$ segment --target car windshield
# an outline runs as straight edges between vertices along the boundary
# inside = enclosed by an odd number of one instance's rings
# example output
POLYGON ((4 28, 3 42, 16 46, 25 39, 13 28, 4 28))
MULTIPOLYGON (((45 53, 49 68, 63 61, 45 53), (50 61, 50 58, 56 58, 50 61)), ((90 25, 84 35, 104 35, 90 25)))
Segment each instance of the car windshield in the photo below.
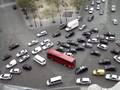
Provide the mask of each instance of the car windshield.
POLYGON ((82 78, 83 83, 84 82, 88 82, 89 80, 89 78, 82 78))

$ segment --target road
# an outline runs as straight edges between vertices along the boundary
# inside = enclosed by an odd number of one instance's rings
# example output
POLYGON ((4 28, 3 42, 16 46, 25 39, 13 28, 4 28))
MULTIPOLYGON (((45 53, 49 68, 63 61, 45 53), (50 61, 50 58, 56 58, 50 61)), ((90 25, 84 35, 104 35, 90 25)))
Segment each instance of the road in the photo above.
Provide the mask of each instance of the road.
MULTIPOLYGON (((37 88, 55 88, 62 87, 67 86, 65 87, 72 86, 76 86, 75 83, 76 78, 84 76, 89 77, 91 78, 92 82, 93 83, 97 84, 103 87, 112 87, 117 82, 108 81, 103 78, 105 77, 93 76, 92 74, 92 70, 98 68, 103 68, 103 66, 99 66, 98 64, 98 60, 104 58, 110 58, 114 66, 115 65, 118 69, 117 74, 120 74, 119 66, 120 65, 113 60, 113 55, 108 52, 113 48, 115 44, 114 43, 110 43, 109 45, 109 49, 107 52, 103 51, 99 51, 103 54, 102 55, 100 58, 93 56, 90 55, 90 49, 87 49, 83 52, 78 52, 75 56, 77 60, 77 66, 83 65, 87 65, 89 68, 88 72, 84 73, 80 75, 75 75, 74 73, 74 69, 72 70, 65 67, 61 65, 51 61, 46 58, 46 51, 43 51, 39 54, 42 56, 47 59, 47 65, 43 67, 33 61, 33 57, 30 52, 30 51, 36 47, 37 46, 34 46, 30 48, 27 47, 27 43, 36 38, 36 33, 43 29, 42 27, 40 30, 34 30, 28 29, 23 20, 22 17, 18 11, 14 11, 11 7, 3 7, 5 8, 0 8, 0 30, 1 28, 0 37, 0 53, 0 57, 7 53, 11 53, 13 57, 11 58, 15 58, 15 54, 20 50, 25 48, 28 49, 29 53, 31 57, 29 60, 22 64, 19 64, 15 67, 19 67, 21 68, 23 64, 27 63, 31 65, 32 66, 32 70, 30 71, 23 71, 21 75, 14 75, 13 79, 9 81, 0 81, 1 82, 7 84, 17 85, 22 86, 37 88), (52 87, 47 87, 46 84, 46 80, 50 78, 51 77, 56 76, 59 75, 63 76, 63 84, 52 87), (20 48, 17 49, 10 52, 9 50, 8 52, 8 45, 13 42, 17 42, 20 43, 20 48)), ((93 21, 90 23, 87 22, 88 13, 84 11, 83 10, 82 14, 84 17, 84 19, 82 23, 86 23, 87 24, 89 29, 91 29, 93 27, 97 27, 100 29, 100 33, 102 33, 108 31, 115 32, 119 39, 119 25, 117 26, 113 26, 111 22, 111 20, 114 16, 115 17, 119 18, 120 12, 120 1, 118 0, 109 0, 108 5, 103 4, 102 8, 105 8, 105 13, 103 16, 99 16, 97 11, 94 13, 95 17, 94 21, 93 21), (113 14, 109 12, 110 6, 113 3, 117 5, 117 12, 113 14)), ((64 37, 66 33, 64 30, 60 32, 63 34, 58 38, 54 38, 54 39, 51 37, 52 33, 58 31, 57 27, 59 26, 57 25, 50 25, 52 26, 45 27, 49 34, 45 37, 42 37, 37 40, 41 41, 45 39, 50 38, 55 44, 53 48, 56 48, 56 41, 60 40, 62 41, 66 41, 65 37, 64 37)), ((5 66, 11 59, 7 61, 0 61, 0 69, 2 73, 7 72, 9 71, 5 69, 5 66)), ((75 36, 69 39, 71 39, 75 40, 79 37, 81 37, 81 32, 76 29, 75 32, 75 36)), ((92 49, 96 49, 95 45, 92 49)), ((118 48, 118 47, 114 47, 116 48, 118 48)))

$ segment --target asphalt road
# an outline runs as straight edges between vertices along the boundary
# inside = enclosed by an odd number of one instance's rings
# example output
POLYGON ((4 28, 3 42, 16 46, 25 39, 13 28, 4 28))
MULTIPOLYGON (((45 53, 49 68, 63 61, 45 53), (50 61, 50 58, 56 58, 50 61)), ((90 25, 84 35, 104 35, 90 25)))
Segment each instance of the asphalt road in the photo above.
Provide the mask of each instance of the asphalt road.
MULTIPOLYGON (((46 58, 46 51, 43 51, 39 53, 41 56, 47 59, 47 65, 42 67, 40 65, 33 61, 33 57, 30 52, 33 49, 38 45, 36 45, 30 48, 27 47, 27 43, 32 40, 36 38, 36 33, 43 29, 37 30, 32 30, 28 29, 23 20, 22 17, 18 11, 14 11, 11 7, 6 7, 4 8, 0 8, 0 53, 1 51, 0 56, 1 57, 6 53, 11 53, 13 57, 11 58, 15 58, 15 54, 20 50, 25 48, 28 49, 31 58, 22 64, 19 64, 15 67, 20 67, 20 69, 22 65, 26 63, 30 64, 32 67, 32 71, 23 71, 21 75, 14 75, 13 79, 9 81, 0 81, 1 83, 17 85, 22 86, 24 86, 36 88, 54 88, 67 86, 75 86, 75 82, 76 78, 84 76, 89 77, 91 78, 92 82, 92 83, 97 84, 103 87, 112 87, 117 82, 107 81, 104 77, 94 76, 92 74, 92 70, 98 68, 103 68, 103 66, 99 66, 98 64, 98 60, 103 58, 107 58, 111 59, 113 65, 114 65, 118 68, 118 72, 112 72, 120 75, 119 64, 113 60, 113 56, 109 51, 113 48, 118 48, 114 43, 110 43, 109 45, 109 49, 107 52, 103 51, 100 51, 102 55, 99 59, 99 57, 91 56, 90 53, 90 49, 87 49, 83 52, 79 52, 75 55, 77 62, 77 66, 83 65, 87 65, 89 68, 88 72, 84 73, 80 75, 75 75, 74 73, 74 69, 72 70, 65 67, 57 63, 51 61, 46 58), (52 77, 56 76, 59 75, 63 76, 63 80, 64 82, 63 84, 51 87, 47 87, 46 84, 46 80, 52 77), (11 42, 16 42, 20 43, 20 48, 17 49, 10 52, 9 50, 8 52, 8 47, 9 43, 13 43, 11 42)), ((87 24, 89 29, 91 29, 93 27, 97 27, 100 29, 100 33, 102 33, 108 31, 115 32, 117 35, 119 40, 119 25, 117 26, 112 25, 111 20, 111 19, 115 17, 119 19, 120 11, 120 1, 118 0, 109 0, 109 4, 103 4, 102 7, 103 8, 105 9, 105 13, 103 16, 99 16, 97 11, 94 13, 95 17, 94 21, 90 22, 92 23, 87 22, 88 13, 84 11, 83 10, 82 14, 84 17, 82 24, 86 23, 87 24), (112 4, 116 4, 117 6, 117 12, 113 14, 114 13, 109 12, 110 6, 112 4)), ((55 44, 53 48, 57 47, 56 46, 56 41, 60 40, 61 41, 66 41, 65 37, 64 37, 66 33, 64 30, 62 32, 61 30, 62 36, 53 39, 51 36, 54 32, 58 31, 57 27, 59 26, 57 25, 52 25, 50 26, 45 28, 43 28, 47 30, 49 34, 45 37, 42 37, 37 40, 41 41, 45 39, 50 38, 55 44)), ((7 72, 9 71, 5 69, 5 66, 11 59, 7 61, 0 61, 0 69, 2 73, 7 72)), ((79 37, 81 37, 81 32, 76 29, 75 32, 75 36, 69 39, 75 40, 79 37)), ((96 46, 94 46, 93 49, 96 49, 96 46)))

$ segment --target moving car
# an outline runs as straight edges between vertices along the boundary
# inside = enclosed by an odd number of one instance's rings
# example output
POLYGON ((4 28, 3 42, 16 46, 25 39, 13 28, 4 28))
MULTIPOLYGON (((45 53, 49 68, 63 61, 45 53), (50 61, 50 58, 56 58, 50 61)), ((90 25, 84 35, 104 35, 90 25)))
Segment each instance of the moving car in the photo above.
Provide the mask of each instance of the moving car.
POLYGON ((120 63, 120 55, 116 55, 112 58, 115 58, 113 59, 119 63, 120 63))
POLYGON ((5 74, 0 74, 0 79, 3 80, 11 80, 13 76, 9 73, 3 73, 5 74))
POLYGON ((99 10, 100 10, 100 4, 97 4, 96 9, 99 10))
POLYGON ((105 44, 98 44, 97 47, 98 48, 102 50, 107 50, 108 48, 109 47, 105 44))
POLYGON ((80 32, 81 31, 87 28, 87 26, 88 25, 84 24, 80 27, 79 28, 80 32))
POLYGON ((120 76, 113 74, 106 74, 105 77, 106 80, 119 81, 120 81, 120 76))
POLYGON ((116 10, 116 5, 112 5, 111 8, 111 12, 115 12, 116 10))
POLYGON ((45 65, 46 64, 46 60, 42 57, 39 55, 35 55, 33 58, 33 60, 41 65, 45 65))
POLYGON ((10 61, 6 66, 7 69, 14 67, 17 63, 18 62, 14 59, 10 61))
POLYGON ((44 30, 39 33, 37 33, 37 37, 41 37, 47 35, 48 34, 46 30, 44 30))
POLYGON ((105 74, 105 70, 103 69, 94 69, 93 71, 93 75, 100 76, 106 75, 105 74))
POLYGON ((94 15, 92 15, 88 17, 88 22, 89 22, 93 21, 94 17, 94 15))
POLYGON ((17 53, 16 52, 16 57, 20 57, 28 53, 27 49, 22 49, 22 50, 17 53))
POLYGON ((94 8, 93 7, 89 8, 89 12, 88 10, 89 14, 93 14, 94 10, 94 8))
POLYGON ((88 71, 88 67, 86 66, 79 66, 81 67, 77 67, 75 70, 75 74, 77 74, 77 75, 84 72, 88 71))
POLYGON ((65 35, 66 38, 70 38, 70 37, 74 36, 75 32, 70 32, 65 35))
POLYGON ((4 61, 12 57, 10 54, 7 54, 3 56, 2 60, 4 61))
POLYGON ((63 82, 62 80, 62 76, 55 76, 57 77, 53 77, 47 80, 46 82, 47 86, 55 85, 59 84, 63 82))
POLYGON ((42 52, 42 48, 39 46, 37 47, 31 51, 33 55, 34 55, 40 52, 41 50, 42 52))
POLYGON ((111 63, 110 59, 102 59, 104 60, 99 60, 98 64, 99 63, 101 65, 110 65, 111 63))
POLYGON ((9 50, 12 50, 18 48, 20 45, 18 43, 14 43, 10 45, 9 46, 9 50))
POLYGON ((20 64, 21 63, 25 61, 31 57, 29 56, 31 55, 27 54, 23 56, 21 56, 23 57, 19 59, 20 64))
POLYGON ((22 67, 24 70, 31 71, 32 69, 32 67, 30 65, 26 64, 25 63, 22 67))
POLYGON ((105 68, 106 71, 116 71, 116 67, 112 65, 106 65, 105 68))
POLYGON ((92 55, 97 56, 101 56, 101 53, 100 52, 96 50, 93 50, 89 53, 92 55))
POLYGON ((77 78, 76 80, 76 84, 83 85, 90 85, 91 83, 91 82, 90 78, 84 77, 80 78, 77 78))
POLYGON ((20 68, 12 68, 11 70, 10 68, 10 73, 13 74, 21 74, 21 72, 22 72, 20 68))
POLYGON ((39 43, 38 40, 32 40, 32 41, 28 43, 28 45, 29 47, 35 45, 39 43))
POLYGON ((114 25, 118 25, 118 23, 119 23, 117 19, 112 19, 112 21, 114 25))
POLYGON ((52 36, 53 38, 58 37, 62 34, 59 32, 55 32, 52 36))

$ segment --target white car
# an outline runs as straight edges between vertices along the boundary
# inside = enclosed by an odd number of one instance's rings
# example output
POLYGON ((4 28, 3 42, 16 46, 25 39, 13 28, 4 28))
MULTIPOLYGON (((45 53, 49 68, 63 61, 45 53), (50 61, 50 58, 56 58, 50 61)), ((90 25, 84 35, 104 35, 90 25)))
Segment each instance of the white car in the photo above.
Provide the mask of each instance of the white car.
POLYGON ((43 51, 44 50, 50 48, 54 45, 52 42, 47 43, 46 45, 42 46, 43 51))
POLYGON ((33 58, 33 60, 41 65, 45 65, 46 63, 46 62, 45 58, 44 58, 39 55, 35 55, 33 58))
POLYGON ((102 50, 107 50, 108 48, 108 46, 104 44, 98 44, 97 47, 98 48, 102 50))
POLYGON ((39 45, 38 47, 37 47, 33 50, 32 51, 33 56, 34 55, 40 52, 42 49, 39 45))
POLYGON ((116 5, 112 5, 111 8, 111 12, 115 12, 116 10, 116 5))
POLYGON ((0 74, 0 79, 3 80, 11 80, 13 76, 9 73, 3 73, 5 74, 0 74))
POLYGON ((27 54, 23 56, 21 56, 23 57, 19 59, 20 64, 21 63, 25 61, 31 57, 29 56, 31 55, 27 54))
POLYGON ((106 0, 101 0, 103 4, 104 2, 105 4, 106 0))
POLYGON ((20 74, 22 72, 20 68, 12 68, 11 70, 10 68, 10 73, 13 74, 20 74))
POLYGON ((120 63, 120 55, 116 55, 112 58, 114 58, 114 60, 120 63))
POLYGON ((87 25, 83 24, 80 28, 79 26, 79 30, 81 31, 85 29, 86 29, 87 25))
POLYGON ((17 56, 15 57, 20 57, 28 53, 29 52, 25 49, 23 49, 15 55, 17 56))
POLYGON ((37 33, 37 37, 41 37, 47 35, 48 34, 46 30, 44 30, 39 33, 37 33))
POLYGON ((97 10, 100 10, 100 6, 99 3, 96 7, 97 10))
POLYGON ((112 19, 112 21, 114 25, 118 25, 118 23, 119 23, 117 19, 112 19))
POLYGON ((32 40, 32 41, 28 43, 28 45, 29 47, 35 45, 39 43, 39 41, 37 40, 32 40))
POLYGON ((94 44, 99 43, 99 40, 96 38, 90 38, 92 39, 88 39, 88 43, 93 43, 94 44))
POLYGON ((91 7, 88 12, 90 13, 88 14, 92 14, 94 12, 94 8, 92 7, 91 7))
POLYGON ((95 6, 95 1, 93 0, 91 2, 92 7, 94 4, 95 6))
POLYGON ((51 40, 50 39, 46 39, 44 40, 39 44, 42 46, 46 44, 47 43, 51 42, 51 40))
POLYGON ((14 59, 10 61, 6 66, 6 68, 9 68, 7 69, 11 68, 17 64, 17 61, 14 59))
POLYGON ((85 78, 77 78, 76 80, 76 84, 83 85, 90 85, 91 83, 91 82, 90 78, 89 78, 83 77, 85 78))
POLYGON ((101 0, 96 0, 96 3, 99 4, 101 3, 101 0))
POLYGON ((106 74, 105 77, 107 80, 118 81, 120 81, 120 76, 113 74, 106 74))

